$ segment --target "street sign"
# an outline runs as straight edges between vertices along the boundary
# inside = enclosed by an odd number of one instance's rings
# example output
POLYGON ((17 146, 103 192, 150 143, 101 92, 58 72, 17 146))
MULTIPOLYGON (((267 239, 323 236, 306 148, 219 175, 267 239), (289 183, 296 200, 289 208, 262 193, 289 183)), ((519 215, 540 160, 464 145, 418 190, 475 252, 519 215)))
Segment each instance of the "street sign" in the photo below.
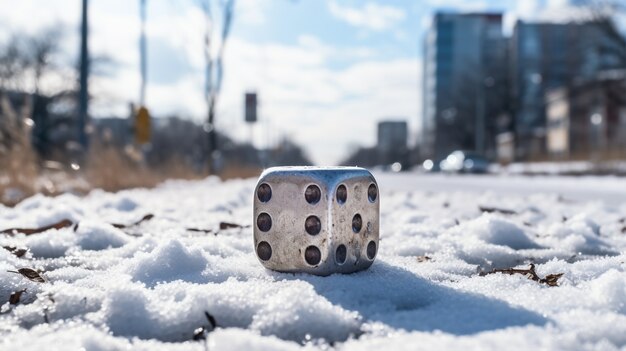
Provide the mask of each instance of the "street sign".
POLYGON ((151 120, 149 112, 147 108, 142 105, 137 111, 134 125, 135 139, 138 144, 146 144, 150 142, 151 136, 151 120))
POLYGON ((249 92, 245 94, 245 121, 249 123, 253 123, 257 121, 257 95, 258 94, 249 92))

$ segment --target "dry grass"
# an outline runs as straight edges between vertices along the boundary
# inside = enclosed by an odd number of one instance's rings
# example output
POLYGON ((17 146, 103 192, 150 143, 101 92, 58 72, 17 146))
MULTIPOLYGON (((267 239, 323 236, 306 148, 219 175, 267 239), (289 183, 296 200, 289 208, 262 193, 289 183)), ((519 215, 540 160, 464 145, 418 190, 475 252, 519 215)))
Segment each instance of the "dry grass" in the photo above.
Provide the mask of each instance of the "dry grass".
POLYGON ((235 165, 237 166, 231 166, 227 167, 220 173, 220 177, 223 179, 249 178, 253 178, 257 177, 262 173, 263 169, 256 167, 244 166, 235 165))
MULTIPOLYGON (((12 204, 18 201, 22 198, 33 194, 36 186, 37 172, 37 164, 36 156, 31 146, 30 137, 30 129, 28 125, 23 123, 24 117, 29 115, 29 111, 26 107, 19 111, 15 111, 11 106, 6 96, 1 96, 0 102, 0 203, 7 203, 12 204)), ((25 103, 24 106, 30 106, 30 104, 25 103)))
POLYGON ((108 191, 117 191, 130 188, 143 187, 153 187, 168 179, 199 179, 205 177, 206 174, 196 172, 186 165, 180 162, 173 161, 167 162, 157 168, 149 167, 142 162, 141 158, 135 150, 131 148, 123 150, 95 145, 91 148, 89 157, 85 167, 84 174, 88 184, 93 188, 99 188, 108 191))
MULTIPOLYGON (((99 188, 108 191, 117 191, 130 188, 145 187, 153 187, 169 179, 183 179, 187 180, 202 179, 209 175, 207 171, 198 172, 185 163, 176 159, 172 159, 163 163, 157 167, 149 167, 142 162, 140 152, 134 148, 128 148, 123 151, 113 148, 109 148, 96 145, 91 148, 91 154, 86 165, 85 174, 87 182, 94 188, 99 188)), ((260 168, 235 165, 227 167, 218 175, 223 179, 256 177, 262 172, 260 168)))
POLYGON ((0 189, 0 203, 14 204, 22 199, 35 193, 37 174, 37 168, 34 155, 27 149, 16 147, 10 150, 0 153, 0 189))
MULTIPOLYGON (((208 172, 197 172, 183 162, 172 160, 157 167, 148 167, 134 149, 123 150, 93 144, 83 169, 74 172, 71 168, 57 170, 43 169, 38 166, 36 156, 28 141, 13 148, 8 152, 0 153, 0 203, 10 206, 14 205, 23 199, 36 193, 42 193, 53 196, 66 192, 71 192, 77 194, 84 194, 93 189, 101 189, 112 192, 139 187, 148 188, 153 187, 169 179, 184 179, 189 180, 206 178, 208 172)), ((257 168, 240 166, 229 166, 219 175, 223 179, 256 177, 263 171, 257 168)))

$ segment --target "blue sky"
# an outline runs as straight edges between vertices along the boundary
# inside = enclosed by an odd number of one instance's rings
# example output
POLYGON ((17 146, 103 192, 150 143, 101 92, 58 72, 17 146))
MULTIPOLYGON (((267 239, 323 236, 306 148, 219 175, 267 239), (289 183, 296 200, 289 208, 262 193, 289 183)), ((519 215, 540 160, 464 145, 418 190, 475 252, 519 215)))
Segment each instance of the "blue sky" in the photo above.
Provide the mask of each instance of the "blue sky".
MULTIPOLYGON (((218 112, 217 127, 238 140, 246 140, 251 133, 243 122, 243 93, 249 89, 259 92, 261 121, 254 127, 254 143, 258 146, 272 145, 285 136, 304 146, 313 160, 320 164, 334 164, 357 145, 372 146, 375 142, 377 122, 384 119, 405 119, 410 123, 412 143, 418 135, 421 110, 421 41, 433 12, 439 9, 459 11, 501 11, 505 13, 505 25, 508 32, 517 18, 530 19, 562 13, 567 9, 567 0, 480 0, 476 1, 446 0, 411 1, 407 0, 238 0, 232 34, 226 48, 224 85, 218 112)), ((176 114, 199 121, 203 119, 205 108, 202 92, 203 65, 202 40, 204 21, 196 2, 189 0, 148 0, 148 73, 147 106, 157 116, 176 114)), ((128 115, 128 102, 136 102, 139 94, 139 72, 138 68, 139 0, 90 0, 91 35, 90 44, 93 54, 110 56, 114 63, 103 76, 92 77, 92 93, 97 97, 90 108, 93 116, 128 115)), ((0 0, 0 40, 5 40, 9 33, 24 31, 33 33, 53 25, 67 29, 58 65, 68 67, 65 74, 72 75, 69 65, 75 62, 78 45, 78 21, 80 13, 80 0, 20 1, 0 0)), ((53 89, 65 80, 49 76, 49 90, 53 89)))

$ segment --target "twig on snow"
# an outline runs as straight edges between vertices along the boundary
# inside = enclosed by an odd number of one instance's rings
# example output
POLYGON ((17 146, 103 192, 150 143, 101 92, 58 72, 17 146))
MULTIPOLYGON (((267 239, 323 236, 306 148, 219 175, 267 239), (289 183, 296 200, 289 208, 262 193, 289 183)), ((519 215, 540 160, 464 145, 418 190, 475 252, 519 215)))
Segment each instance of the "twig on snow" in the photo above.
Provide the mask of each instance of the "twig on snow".
POLYGON ((551 274, 547 275, 544 279, 538 276, 535 270, 535 265, 531 263, 529 269, 517 269, 513 268, 501 269, 494 269, 488 272, 483 272, 479 273, 479 276, 484 276, 490 274, 498 273, 502 273, 511 275, 516 274, 520 274, 524 275, 529 279, 550 286, 558 286, 558 279, 565 273, 551 274))

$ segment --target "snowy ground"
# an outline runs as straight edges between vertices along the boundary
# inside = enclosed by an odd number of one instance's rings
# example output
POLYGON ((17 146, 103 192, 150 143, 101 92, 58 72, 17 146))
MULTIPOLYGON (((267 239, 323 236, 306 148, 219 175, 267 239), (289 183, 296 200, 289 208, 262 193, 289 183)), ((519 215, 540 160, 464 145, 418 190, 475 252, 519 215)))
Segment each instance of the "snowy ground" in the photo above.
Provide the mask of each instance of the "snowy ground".
POLYGON ((196 182, 171 181, 153 190, 132 190, 113 194, 95 191, 85 198, 66 195, 55 198, 31 197, 14 208, 0 207, 0 231, 7 228, 37 228, 67 219, 79 224, 32 235, 0 234, 0 246, 15 247, 12 253, 0 247, 0 350, 114 350, 127 348, 153 350, 296 350, 302 348, 333 348, 341 350, 487 349, 626 349, 626 178, 530 178, 431 176, 380 174, 381 202, 381 240, 378 258, 369 270, 355 274, 323 277, 277 273, 263 269, 254 255, 251 235, 251 200, 255 180, 223 182, 212 179, 196 182), (534 262, 539 278, 563 272, 555 287, 518 274, 478 274, 496 269, 527 268, 534 262), (194 330, 203 326, 210 330, 205 311, 215 317, 218 327, 207 334, 207 341, 193 341, 194 330), (41 270, 47 281, 39 284, 11 271, 26 267, 41 270), (111 223, 131 224, 148 214, 155 216, 135 226, 117 229, 111 223), (221 222, 240 224, 245 228, 219 229, 221 222), (17 304, 8 303, 13 293, 25 289, 17 304), (21 258, 14 255, 21 247, 30 250, 21 258), (212 234, 187 229, 212 229, 212 234))

